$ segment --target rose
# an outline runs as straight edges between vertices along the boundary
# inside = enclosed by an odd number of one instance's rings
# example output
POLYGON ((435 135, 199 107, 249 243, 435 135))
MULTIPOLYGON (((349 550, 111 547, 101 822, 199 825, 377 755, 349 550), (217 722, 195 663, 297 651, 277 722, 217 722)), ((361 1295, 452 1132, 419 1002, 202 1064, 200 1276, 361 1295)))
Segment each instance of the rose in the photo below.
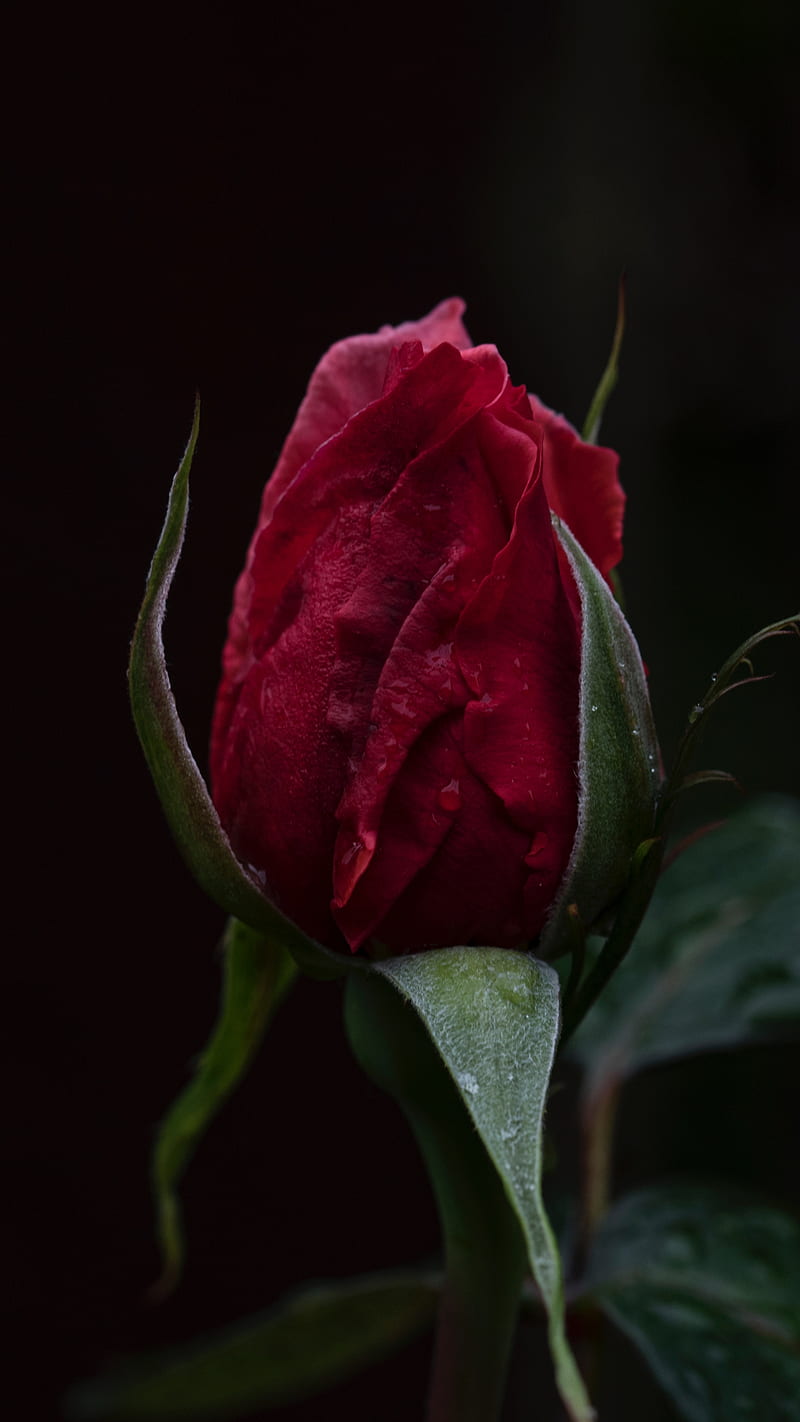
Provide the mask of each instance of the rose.
POLYGON ((495 346, 470 346, 459 300, 449 300, 420 321, 341 341, 320 362, 263 497, 258 525, 236 590, 213 725, 211 763, 213 798, 235 853, 289 917, 326 945, 409 950, 459 943, 517 946, 539 935, 567 867, 577 826, 581 605, 567 560, 552 530, 551 510, 561 516, 603 576, 620 558, 623 503, 614 452, 583 443, 569 424, 512 383, 495 346))

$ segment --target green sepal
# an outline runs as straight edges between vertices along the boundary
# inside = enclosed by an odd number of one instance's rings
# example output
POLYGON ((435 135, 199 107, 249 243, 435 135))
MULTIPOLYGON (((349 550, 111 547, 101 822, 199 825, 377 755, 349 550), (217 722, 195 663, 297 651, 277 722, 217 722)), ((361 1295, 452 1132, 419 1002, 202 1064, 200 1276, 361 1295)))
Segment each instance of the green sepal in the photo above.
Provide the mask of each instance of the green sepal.
POLYGON ((189 475, 199 432, 199 405, 197 401, 190 437, 172 484, 164 525, 154 554, 132 642, 129 666, 130 699, 136 728, 162 807, 180 852, 199 885, 227 913, 254 928, 263 930, 288 947, 304 971, 326 978, 346 972, 347 960, 315 943, 277 909, 266 896, 255 876, 239 861, 233 851, 188 743, 177 711, 166 664, 162 636, 167 599, 184 540, 188 509, 189 475))
MULTIPOLYGON (((521 1231, 528 1260, 547 1314, 550 1346, 561 1396, 572 1422, 588 1422, 594 1414, 565 1336, 563 1283, 558 1247, 544 1209, 541 1190, 543 1117, 559 1029, 559 983, 554 969, 528 955, 496 948, 456 947, 391 959, 374 966, 373 973, 391 984, 416 1012, 457 1090, 459 1100, 490 1159, 521 1231)), ((431 1089, 432 1069, 422 1074, 412 1033, 405 1049, 401 1031, 394 1031, 385 1048, 379 1041, 377 1050, 383 1054, 383 1084, 413 1109, 426 1110, 426 1095, 431 1089)), ((354 1028, 353 1004, 369 997, 369 979, 351 975, 347 988, 350 1036, 370 1030, 369 1016, 363 1008, 354 1028)))
POLYGON ((319 1394, 403 1346, 433 1321, 440 1290, 440 1277, 432 1272, 411 1269, 310 1284, 279 1302, 275 1308, 170 1351, 141 1357, 74 1389, 67 1401, 66 1416, 76 1422, 145 1422, 173 1422, 233 1418, 319 1394))
POLYGON ((180 1206, 177 1189, 189 1160, 209 1124, 249 1068, 272 1015, 289 988, 297 972, 294 960, 280 941, 231 918, 222 941, 224 981, 220 1013, 207 1046, 197 1062, 192 1080, 177 1098, 159 1128, 153 1157, 152 1178, 163 1264, 162 1275, 152 1291, 153 1298, 164 1298, 177 1283, 182 1267, 184 1249, 180 1206))
POLYGON ((624 332, 625 316, 625 278, 623 273, 619 282, 616 324, 608 360, 593 398, 583 426, 582 437, 587 443, 596 444, 599 434, 605 407, 617 383, 619 356, 624 332))
POLYGON ((611 1078, 620 1082, 645 1067, 705 1051, 736 1048, 756 1042, 798 1037, 800 1024, 800 804, 787 798, 771 797, 752 802, 687 847, 660 879, 631 953, 619 969, 572 1040, 568 1051, 588 1068, 593 1095, 611 1078))
POLYGON ((547 959, 567 950, 572 936, 568 918, 573 904, 587 930, 618 900, 629 881, 633 858, 639 846, 652 836, 660 778, 660 756, 642 661, 636 641, 608 586, 564 524, 554 517, 556 532, 568 558, 580 596, 582 614, 581 667, 579 702, 580 730, 578 777, 578 823, 571 858, 537 950, 547 959))
POLYGON ((634 1343, 686 1422, 747 1422, 768 1417, 771 1422, 797 1422, 800 1417, 800 1223, 737 1191, 673 1181, 620 1200, 604 1220, 593 1246, 585 1292, 634 1343))

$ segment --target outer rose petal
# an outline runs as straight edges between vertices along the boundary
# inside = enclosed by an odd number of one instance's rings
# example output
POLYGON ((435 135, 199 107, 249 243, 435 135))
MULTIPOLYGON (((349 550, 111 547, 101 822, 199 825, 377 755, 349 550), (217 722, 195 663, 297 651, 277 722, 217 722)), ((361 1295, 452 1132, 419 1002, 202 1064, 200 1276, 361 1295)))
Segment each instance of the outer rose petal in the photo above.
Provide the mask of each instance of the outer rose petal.
POLYGON ((357 415, 305 465, 256 539, 253 551, 251 595, 244 610, 242 645, 227 666, 215 713, 211 760, 214 799, 239 857, 267 875, 270 890, 287 913, 312 932, 328 939, 336 935, 329 913, 336 808, 351 765, 355 730, 342 722, 342 706, 370 697, 397 631, 447 552, 419 541, 419 521, 406 520, 405 575, 379 583, 360 656, 346 617, 363 568, 370 574, 372 520, 380 531, 382 503, 393 492, 402 503, 403 473, 422 447, 430 458, 502 388, 506 373, 501 361, 469 363, 451 346, 442 344, 405 371, 392 390, 357 415), (414 547, 426 566, 413 567, 414 547))
POLYGON ((547 407, 533 395, 528 395, 534 419, 543 425, 545 436, 543 470, 544 487, 550 507, 567 525, 604 577, 621 561, 623 520, 626 498, 617 476, 619 457, 612 449, 586 444, 567 420, 547 407))
POLYGON ((446 816, 431 819, 429 810, 439 811, 438 793, 461 769, 450 764, 446 742, 438 769, 429 754, 423 763, 434 780, 429 798, 420 783, 416 830, 409 825, 410 801, 397 824, 385 803, 398 777, 419 778, 419 767, 406 769, 406 758, 431 725, 465 703, 469 693, 453 657, 453 637, 463 606, 490 568, 495 551, 508 537, 508 525, 496 488, 484 466, 477 431, 480 414, 446 443, 420 457, 391 495, 372 529, 376 545, 364 572, 373 575, 362 591, 378 599, 380 570, 392 575, 391 545, 405 550, 408 573, 426 564, 429 572, 392 646, 386 648, 374 696, 360 717, 368 732, 362 758, 357 762, 337 814, 341 824, 334 862, 335 916, 353 947, 371 933, 396 896, 433 853, 450 824, 446 816), (383 866, 395 855, 390 878, 370 862, 378 845, 383 866))
POLYGON ((579 632, 564 583, 538 462, 519 503, 510 540, 497 556, 492 570, 465 609, 457 629, 455 649, 461 671, 474 693, 464 712, 464 753, 469 766, 504 804, 509 821, 528 835, 522 920, 527 937, 538 935, 569 858, 577 821, 576 769, 578 754, 579 632))
MULTIPOLYGON (((399 953, 469 942, 515 947, 525 938, 524 888, 528 873, 524 861, 531 837, 513 826, 493 792, 470 771, 459 746, 464 730, 456 716, 440 720, 415 744, 387 802, 385 818, 392 831, 381 838, 374 862, 374 872, 359 884, 361 912, 373 908, 375 938, 399 953), (379 908, 369 902, 370 893, 380 890, 379 908), (425 853, 420 855, 419 836, 425 835, 425 853)), ((362 929, 357 942, 368 935, 362 929)))
POLYGON ((297 471, 323 442, 339 431, 350 417, 381 396, 390 355, 393 349, 409 341, 419 341, 426 351, 444 342, 466 350, 471 342, 461 319, 466 305, 459 297, 446 299, 419 321, 403 323, 396 328, 386 324, 378 332, 344 339, 331 347, 316 367, 290 433, 285 442, 274 473, 266 485, 259 523, 269 517, 278 499, 297 471))
MULTIPOLYGON (((463 523, 464 551, 443 567, 409 616, 384 667, 368 717, 371 733, 338 812, 342 827, 336 846, 334 915, 353 948, 372 935, 393 946, 402 923, 406 950, 449 940, 444 925, 463 942, 488 933, 490 942, 509 945, 538 933, 568 859, 575 831, 578 679, 578 633, 563 586, 547 503, 540 480, 541 428, 519 412, 518 392, 509 387, 462 432, 462 445, 440 450, 423 467, 442 461, 439 498, 451 500, 463 523), (453 473, 444 461, 460 452, 460 485, 447 489, 453 473), (513 532, 504 505, 516 514, 513 532), (446 713, 467 703, 459 718, 446 713)), ((422 533, 430 485, 410 482, 413 466, 405 478, 422 533)))
POLYGON ((465 307, 462 299, 454 296, 442 302, 421 320, 394 327, 385 324, 377 333, 343 339, 328 350, 316 368, 273 472, 265 487, 255 531, 242 572, 236 584, 225 652, 225 667, 229 675, 236 676, 239 662, 247 660, 247 613, 252 594, 252 562, 259 533, 269 521, 278 502, 296 474, 326 440, 337 434, 351 417, 381 396, 392 351, 404 342, 419 341, 425 351, 447 342, 459 349, 469 349, 471 342, 461 319, 465 307))

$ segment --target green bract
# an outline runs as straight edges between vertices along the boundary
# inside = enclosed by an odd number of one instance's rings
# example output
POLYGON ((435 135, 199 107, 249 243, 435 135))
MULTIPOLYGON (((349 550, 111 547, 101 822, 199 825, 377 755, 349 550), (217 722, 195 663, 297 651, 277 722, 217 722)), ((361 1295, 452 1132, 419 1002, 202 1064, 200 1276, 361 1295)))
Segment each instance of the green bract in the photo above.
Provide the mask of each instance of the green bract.
POLYGON ((199 432, 199 407, 197 403, 188 444, 173 481, 163 528, 154 554, 131 647, 129 667, 130 700, 137 731, 164 813, 184 860, 200 886, 227 914, 283 943, 304 970, 318 976, 336 976, 344 971, 344 962, 312 940, 280 912, 262 890, 259 882, 235 856, 189 745, 175 703, 164 654, 162 631, 167 599, 184 540, 188 507, 189 475, 199 432))
POLYGON ((652 835, 660 777, 660 757, 643 667, 636 641, 608 586, 567 528, 554 516, 554 526, 572 569, 581 599, 582 620, 578 826, 569 865, 539 945, 542 957, 551 957, 569 949, 572 934, 569 916, 571 909, 586 930, 615 903, 627 885, 635 852, 652 835))

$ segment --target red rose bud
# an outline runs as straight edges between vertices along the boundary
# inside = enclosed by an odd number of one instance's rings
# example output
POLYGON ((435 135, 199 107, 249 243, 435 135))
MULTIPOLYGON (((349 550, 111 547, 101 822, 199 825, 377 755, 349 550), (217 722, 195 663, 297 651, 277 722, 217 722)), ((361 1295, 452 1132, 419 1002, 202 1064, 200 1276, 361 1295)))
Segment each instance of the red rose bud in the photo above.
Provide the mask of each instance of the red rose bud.
MULTIPOLYGON (((648 729, 636 766, 642 796, 630 815, 629 756, 636 760, 645 700, 638 651, 603 579, 620 559, 624 499, 613 451, 583 443, 569 424, 513 383, 493 346, 473 347, 461 321, 463 303, 445 301, 423 320, 340 342, 319 363, 271 479, 233 605, 211 740, 212 796, 238 859, 254 870, 282 911, 322 943, 356 950, 374 940, 397 952, 469 942, 514 947, 538 937, 571 880, 587 879, 587 746, 616 698, 611 734, 626 815, 623 841, 610 855, 612 881, 585 894, 591 917, 621 889, 632 852, 649 827, 655 787, 647 777, 654 739, 648 729), (557 538, 551 512, 575 535, 557 538)), ((614 839, 614 812, 603 789, 603 840, 614 839)))

